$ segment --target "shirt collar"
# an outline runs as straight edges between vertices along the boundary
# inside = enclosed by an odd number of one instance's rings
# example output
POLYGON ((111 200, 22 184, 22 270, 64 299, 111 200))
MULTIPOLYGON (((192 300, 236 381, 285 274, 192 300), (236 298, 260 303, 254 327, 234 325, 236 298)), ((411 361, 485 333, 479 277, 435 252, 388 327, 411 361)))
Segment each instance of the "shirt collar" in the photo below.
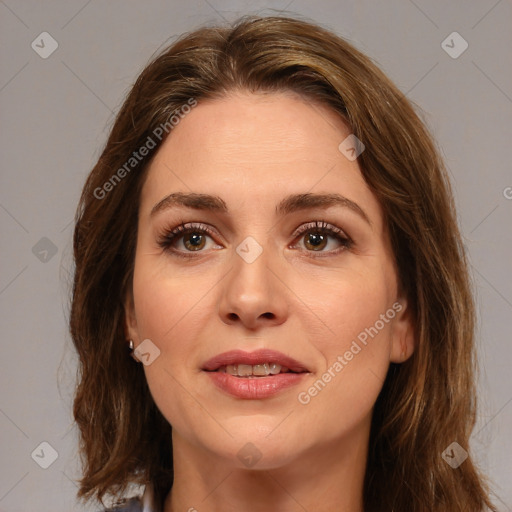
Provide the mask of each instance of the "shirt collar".
POLYGON ((142 512, 161 512, 156 509, 154 499, 154 491, 152 485, 148 484, 145 488, 142 498, 142 512))

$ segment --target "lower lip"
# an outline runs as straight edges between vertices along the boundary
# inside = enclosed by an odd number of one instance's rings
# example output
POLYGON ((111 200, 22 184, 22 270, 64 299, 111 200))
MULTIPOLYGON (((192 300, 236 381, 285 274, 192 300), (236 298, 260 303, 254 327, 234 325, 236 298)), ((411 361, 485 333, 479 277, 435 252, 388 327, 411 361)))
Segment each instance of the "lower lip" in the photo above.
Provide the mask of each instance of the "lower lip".
POLYGON ((263 399, 274 395, 301 382, 307 373, 294 373, 290 372, 264 377, 237 377, 228 373, 208 371, 207 373, 213 381, 216 386, 225 392, 235 397, 245 399, 263 399))

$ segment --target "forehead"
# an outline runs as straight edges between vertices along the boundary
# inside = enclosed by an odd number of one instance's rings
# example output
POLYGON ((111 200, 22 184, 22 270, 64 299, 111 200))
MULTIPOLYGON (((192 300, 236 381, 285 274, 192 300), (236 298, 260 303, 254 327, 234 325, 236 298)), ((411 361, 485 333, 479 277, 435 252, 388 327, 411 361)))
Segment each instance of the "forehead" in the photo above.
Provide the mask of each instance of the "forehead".
POLYGON ((147 211, 163 196, 173 191, 209 193, 223 196, 233 207, 240 206, 253 198, 261 209, 263 197, 276 203, 285 195, 292 193, 338 192, 349 198, 363 203, 370 216, 377 220, 381 217, 380 206, 366 184, 356 161, 350 161, 338 149, 341 142, 350 134, 350 130, 338 114, 327 107, 307 100, 293 93, 254 94, 237 92, 224 98, 199 102, 173 129, 158 151, 151 163, 142 193, 141 209, 147 211))
POLYGON ((229 160, 243 161, 245 156, 249 165, 257 163, 256 156, 264 157, 268 152, 281 163, 304 158, 307 153, 311 153, 311 158, 318 159, 320 150, 324 152, 330 145, 332 151, 325 154, 324 161, 334 154, 339 155, 337 148, 341 140, 351 133, 341 117, 326 107, 307 100, 292 92, 267 94, 233 93, 221 99, 201 101, 173 130, 161 149, 165 152, 166 146, 179 147, 182 154, 189 152, 188 158, 200 160, 212 155, 229 160))

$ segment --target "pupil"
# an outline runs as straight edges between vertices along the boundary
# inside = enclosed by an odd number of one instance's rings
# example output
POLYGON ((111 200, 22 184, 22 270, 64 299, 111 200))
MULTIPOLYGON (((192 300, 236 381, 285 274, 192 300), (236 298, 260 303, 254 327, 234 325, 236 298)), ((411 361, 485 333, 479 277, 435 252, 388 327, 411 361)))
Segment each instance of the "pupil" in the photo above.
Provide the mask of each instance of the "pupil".
POLYGON ((310 234, 310 236, 309 240, 312 245, 317 246, 323 242, 323 235, 314 234, 310 234))
POLYGON ((315 234, 316 233, 312 233, 308 234, 306 245, 311 249, 321 249, 326 246, 325 245, 325 235, 321 233, 315 234))
POLYGON ((194 247, 200 247, 202 243, 201 237, 203 236, 200 234, 190 234, 189 236, 188 243, 194 247))

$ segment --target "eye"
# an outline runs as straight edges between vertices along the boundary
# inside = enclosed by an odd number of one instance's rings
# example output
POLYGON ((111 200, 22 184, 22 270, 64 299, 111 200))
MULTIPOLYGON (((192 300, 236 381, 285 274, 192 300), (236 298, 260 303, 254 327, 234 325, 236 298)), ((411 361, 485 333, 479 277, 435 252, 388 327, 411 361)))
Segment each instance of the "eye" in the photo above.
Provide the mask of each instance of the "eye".
MULTIPOLYGON (((194 257, 194 252, 202 252, 206 245, 206 239, 216 235, 207 225, 196 223, 183 223, 170 231, 166 231, 159 236, 157 242, 160 247, 166 251, 169 251, 178 256, 186 258, 194 257), (182 248, 177 247, 181 242, 182 248)), ((303 225, 297 229, 293 234, 294 239, 303 235, 305 250, 309 252, 328 253, 325 255, 336 254, 353 246, 353 241, 340 229, 324 221, 315 221, 303 225), (335 239, 339 247, 328 251, 323 250, 329 243, 329 238, 335 239)), ((217 245, 216 248, 223 248, 217 245)))
POLYGON ((193 257, 193 254, 187 254, 187 252, 191 253, 196 252, 201 252, 206 244, 206 238, 210 238, 215 234, 209 227, 203 224, 189 223, 183 223, 175 228, 160 235, 157 242, 160 247, 166 251, 171 251, 175 254, 182 257, 193 257), (176 248, 180 241, 184 249, 176 248))
POLYGON ((304 245, 308 252, 325 252, 331 254, 336 254, 353 246, 353 241, 340 229, 324 221, 315 221, 303 225, 294 232, 293 236, 298 237, 304 235, 301 239, 304 240, 304 245), (333 238, 338 242, 338 247, 339 248, 327 251, 322 250, 329 244, 329 238, 333 238))

